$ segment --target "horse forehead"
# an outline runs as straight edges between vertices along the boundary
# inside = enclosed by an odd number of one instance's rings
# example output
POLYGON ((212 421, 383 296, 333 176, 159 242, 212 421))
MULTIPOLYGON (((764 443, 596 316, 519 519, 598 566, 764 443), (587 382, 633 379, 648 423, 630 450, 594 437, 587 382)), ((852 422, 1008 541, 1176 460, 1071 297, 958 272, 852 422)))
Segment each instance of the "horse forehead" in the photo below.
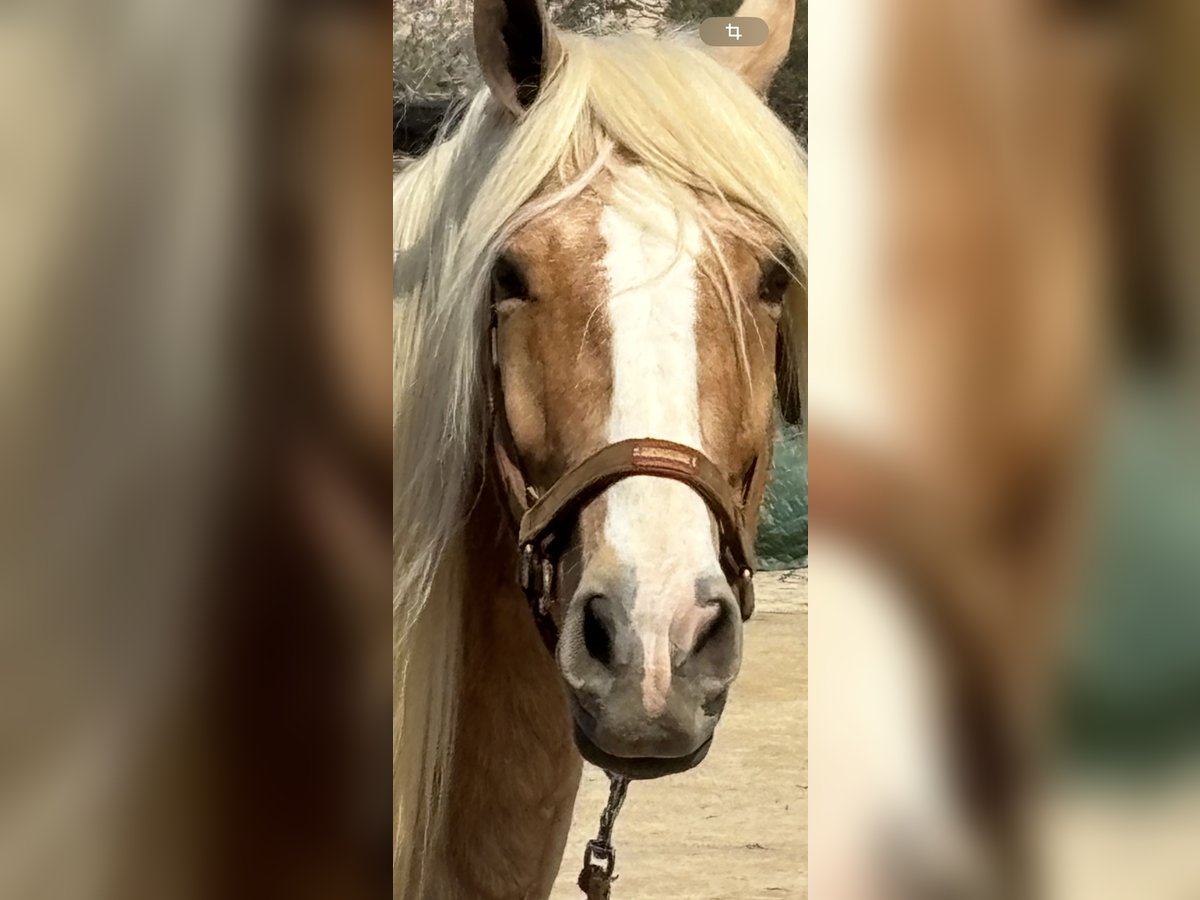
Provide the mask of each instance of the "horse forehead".
MULTIPOLYGON (((674 244, 693 228, 694 219, 700 215, 710 227, 690 249, 702 278, 698 287, 704 295, 712 286, 704 276, 719 267, 739 281, 739 276, 757 268, 757 246, 769 246, 776 242, 775 236, 757 215, 734 205, 677 185, 672 190, 640 165, 618 164, 602 170, 579 192, 525 223, 510 240, 510 250, 529 268, 560 285, 583 286, 588 294, 607 287, 592 276, 609 251, 601 221, 606 211, 624 211, 632 229, 644 229, 651 244, 667 239, 674 244), (681 201, 688 209, 676 208, 681 201)), ((546 197, 562 190, 565 186, 551 179, 539 194, 546 197)))
MULTIPOLYGON (((726 285, 737 296, 755 288, 758 271, 757 246, 771 241, 759 220, 712 198, 664 187, 646 172, 630 165, 602 172, 581 191, 520 226, 507 247, 526 272, 534 296, 546 298, 551 309, 541 319, 541 329, 550 346, 542 349, 551 359, 557 346, 578 354, 609 349, 613 314, 626 305, 646 303, 689 306, 697 328, 686 330, 706 345, 705 356, 723 349, 731 326, 719 295, 726 285), (687 270, 687 279, 673 278, 677 290, 687 280, 687 291, 647 291, 660 276, 680 267, 687 270), (612 304, 614 292, 628 295, 626 304, 612 304)), ((666 350, 661 339, 646 351, 666 350)), ((551 184, 545 192, 553 194, 562 188, 551 184)))
MULTIPOLYGON (((672 201, 662 185, 640 166, 626 164, 607 168, 596 174, 582 189, 532 218, 520 227, 510 241, 510 247, 529 267, 561 266, 573 260, 596 262, 603 258, 608 248, 601 227, 601 219, 606 210, 618 208, 636 213, 650 209, 655 211, 660 224, 669 221, 666 215, 671 209, 672 201)), ((551 178, 531 202, 535 204, 566 189, 565 185, 551 178)), ((667 228, 673 231, 677 224, 672 222, 667 228)))
POLYGON ((601 195, 590 189, 560 203, 523 224, 510 239, 508 249, 529 268, 535 270, 553 267, 571 269, 573 263, 578 267, 594 265, 602 258, 604 247, 598 224, 606 202, 601 195))

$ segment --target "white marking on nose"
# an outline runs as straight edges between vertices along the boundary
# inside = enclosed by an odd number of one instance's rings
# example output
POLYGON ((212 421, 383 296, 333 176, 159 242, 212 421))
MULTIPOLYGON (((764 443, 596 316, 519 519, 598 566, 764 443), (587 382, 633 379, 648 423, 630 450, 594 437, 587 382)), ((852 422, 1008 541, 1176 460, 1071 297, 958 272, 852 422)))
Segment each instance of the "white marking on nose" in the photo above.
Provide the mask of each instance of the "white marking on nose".
MULTIPOLYGON (((697 340, 697 258, 703 248, 700 231, 693 222, 680 220, 666 198, 644 174, 632 171, 625 185, 628 194, 603 211, 599 225, 607 247, 604 264, 610 288, 607 308, 612 338, 613 387, 607 441, 652 437, 670 440, 703 450, 700 425, 697 340)), ((671 681, 671 624, 680 610, 695 605, 695 580, 720 572, 711 532, 709 513, 702 499, 688 486, 661 478, 635 477, 617 483, 606 494, 605 539, 622 563, 633 567, 638 581, 631 620, 641 637, 644 658, 643 699, 647 711, 655 715, 663 710, 671 681)))

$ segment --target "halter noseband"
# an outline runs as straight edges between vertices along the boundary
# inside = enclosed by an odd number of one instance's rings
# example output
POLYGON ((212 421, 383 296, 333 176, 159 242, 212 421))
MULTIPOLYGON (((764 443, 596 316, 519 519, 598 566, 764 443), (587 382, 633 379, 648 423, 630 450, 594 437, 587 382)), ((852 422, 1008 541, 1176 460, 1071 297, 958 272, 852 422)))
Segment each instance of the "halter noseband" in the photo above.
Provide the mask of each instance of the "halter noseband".
POLYGON ((674 442, 650 437, 625 440, 603 447, 565 473, 541 495, 529 485, 521 467, 506 416, 497 345, 497 320, 493 311, 489 328, 488 396, 492 455, 518 531, 519 580, 544 642, 553 654, 557 643, 557 629, 551 617, 558 559, 564 544, 563 536, 574 516, 615 483, 633 476, 651 476, 683 482, 701 496, 717 523, 721 569, 737 595, 742 621, 749 620, 754 608, 753 575, 757 567, 752 538, 745 519, 747 500, 761 489, 768 467, 756 461, 746 478, 741 498, 736 496, 729 479, 700 450, 674 442))

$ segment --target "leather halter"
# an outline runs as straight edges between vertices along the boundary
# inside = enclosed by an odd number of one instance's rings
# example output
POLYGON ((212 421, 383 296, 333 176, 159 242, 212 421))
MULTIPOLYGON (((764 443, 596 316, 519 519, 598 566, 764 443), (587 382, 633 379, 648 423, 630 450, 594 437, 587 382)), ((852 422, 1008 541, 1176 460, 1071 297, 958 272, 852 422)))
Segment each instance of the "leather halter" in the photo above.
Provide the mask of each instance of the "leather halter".
POLYGON ((544 642, 553 654, 557 643, 557 630, 550 613, 554 600, 558 558, 571 525, 578 513, 615 483, 633 476, 648 476, 676 480, 691 487, 703 499, 717 524, 720 562, 725 577, 735 590, 743 622, 749 619, 754 609, 753 575, 757 567, 753 540, 745 520, 747 500, 761 488, 769 467, 756 460, 745 480, 740 498, 719 468, 698 449, 652 437, 625 440, 603 447, 566 472, 542 494, 529 485, 521 467, 507 419, 499 362, 496 314, 493 310, 489 327, 488 397, 492 454, 516 528, 520 558, 519 579, 544 642))

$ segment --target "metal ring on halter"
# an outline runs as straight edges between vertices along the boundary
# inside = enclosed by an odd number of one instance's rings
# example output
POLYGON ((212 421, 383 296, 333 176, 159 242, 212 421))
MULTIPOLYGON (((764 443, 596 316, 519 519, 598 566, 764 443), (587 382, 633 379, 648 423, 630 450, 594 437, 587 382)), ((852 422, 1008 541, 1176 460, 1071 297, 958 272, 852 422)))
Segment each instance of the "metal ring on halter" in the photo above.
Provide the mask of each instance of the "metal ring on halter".
POLYGON ((611 878, 615 870, 615 861, 616 857, 615 850, 611 845, 592 839, 587 842, 583 864, 585 868, 601 868, 593 861, 598 857, 606 861, 603 869, 605 877, 611 878))

